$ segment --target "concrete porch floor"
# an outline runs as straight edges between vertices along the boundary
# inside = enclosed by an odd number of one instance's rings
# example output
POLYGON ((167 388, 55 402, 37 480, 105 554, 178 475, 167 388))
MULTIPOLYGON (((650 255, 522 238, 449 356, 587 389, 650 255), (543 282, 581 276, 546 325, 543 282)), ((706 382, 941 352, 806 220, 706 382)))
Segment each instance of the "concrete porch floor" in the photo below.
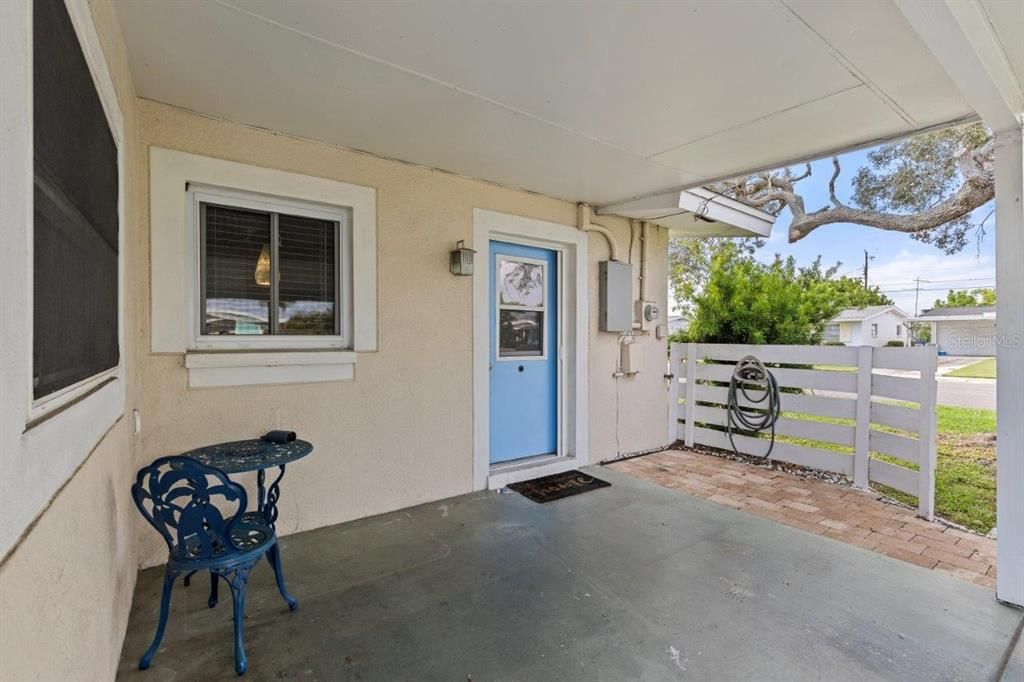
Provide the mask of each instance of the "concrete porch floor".
MULTIPOLYGON (((997 676, 1024 613, 996 602, 990 590, 862 549, 728 508, 598 466, 592 472, 613 486, 540 506, 516 494, 477 493, 281 539, 288 585, 301 606, 291 614, 277 593, 268 564, 259 565, 250 582, 246 623, 247 679, 512 681, 631 680, 987 680, 997 676)), ((230 601, 207 609, 208 580, 175 589, 167 634, 150 670, 141 672, 134 667, 154 632, 162 568, 141 572, 117 679, 143 681, 234 679, 230 601)))

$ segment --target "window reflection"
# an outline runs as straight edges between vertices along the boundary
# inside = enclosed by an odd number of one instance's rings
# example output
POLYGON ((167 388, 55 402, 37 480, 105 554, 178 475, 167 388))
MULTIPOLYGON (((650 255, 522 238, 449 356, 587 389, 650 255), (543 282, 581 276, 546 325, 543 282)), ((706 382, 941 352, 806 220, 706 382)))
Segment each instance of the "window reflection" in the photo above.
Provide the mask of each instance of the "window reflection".
POLYGON ((499 323, 499 352, 501 357, 543 356, 543 333, 544 313, 540 311, 528 311, 501 309, 499 323))
POLYGON ((267 213, 204 204, 205 218, 205 290, 204 333, 211 335, 261 335, 270 333, 270 288, 259 281, 258 265, 261 255, 271 242, 271 216, 267 213))

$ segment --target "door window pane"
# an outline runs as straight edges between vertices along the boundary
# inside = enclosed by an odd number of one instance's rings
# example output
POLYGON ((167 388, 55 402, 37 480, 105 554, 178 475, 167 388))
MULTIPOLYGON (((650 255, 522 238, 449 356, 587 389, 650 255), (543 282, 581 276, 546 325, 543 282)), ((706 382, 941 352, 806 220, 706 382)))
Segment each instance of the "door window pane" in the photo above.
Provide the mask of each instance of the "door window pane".
POLYGON ((514 357, 543 356, 544 323, 544 312, 509 309, 500 309, 499 314, 499 355, 503 357, 514 357))
POLYGON ((271 214, 204 204, 205 226, 205 262, 204 335, 260 335, 270 333, 271 269, 271 214))
POLYGON ((515 305, 531 307, 541 307, 544 303, 544 269, 541 264, 510 260, 504 260, 499 263, 499 304, 504 305, 515 305))
POLYGON ((331 335, 336 333, 336 222, 281 214, 278 219, 279 229, 279 305, 278 310, 279 334, 331 335))

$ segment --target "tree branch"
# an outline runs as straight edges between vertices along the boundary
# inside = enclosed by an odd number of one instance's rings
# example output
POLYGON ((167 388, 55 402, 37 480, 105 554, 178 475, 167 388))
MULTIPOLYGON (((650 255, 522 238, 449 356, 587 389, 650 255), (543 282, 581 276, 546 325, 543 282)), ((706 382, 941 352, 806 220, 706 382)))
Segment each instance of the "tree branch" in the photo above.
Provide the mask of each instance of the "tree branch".
POLYGON ((835 183, 839 176, 841 171, 839 160, 837 156, 833 156, 833 164, 834 170, 829 182, 829 191, 830 199, 836 207, 845 207, 838 199, 835 192, 835 183))
POLYGON ((795 183, 807 178, 811 176, 812 172, 811 164, 807 162, 804 173, 799 176, 792 178, 792 182, 795 183))
POLYGON ((833 171, 828 182, 829 204, 809 213, 795 185, 811 176, 813 168, 807 163, 799 174, 787 167, 773 171, 757 173, 719 183, 715 190, 777 216, 787 207, 793 215, 788 234, 790 242, 798 241, 825 224, 850 223, 910 234, 925 241, 934 239, 939 248, 955 250, 962 245, 962 234, 971 212, 994 198, 994 139, 982 124, 922 136, 920 140, 893 144, 868 159, 875 170, 857 176, 853 207, 838 199, 836 188, 842 169, 838 156, 832 156, 833 171), (907 157, 907 167, 894 167, 894 155, 907 157), (961 184, 952 195, 946 197, 956 176, 960 176, 961 184), (935 181, 915 179, 919 173, 936 173, 935 181), (866 203, 881 209, 855 207, 866 203), (885 211, 914 210, 914 214, 885 211), (950 228, 933 233, 928 231, 945 227, 950 228), (859 199, 862 194, 875 199, 859 199))
POLYGON ((966 215, 994 198, 994 182, 975 176, 967 179, 955 194, 922 212, 908 215, 890 213, 841 205, 826 210, 798 216, 795 212, 788 234, 790 244, 800 240, 822 225, 837 223, 852 223, 905 233, 917 233, 938 227, 966 215))

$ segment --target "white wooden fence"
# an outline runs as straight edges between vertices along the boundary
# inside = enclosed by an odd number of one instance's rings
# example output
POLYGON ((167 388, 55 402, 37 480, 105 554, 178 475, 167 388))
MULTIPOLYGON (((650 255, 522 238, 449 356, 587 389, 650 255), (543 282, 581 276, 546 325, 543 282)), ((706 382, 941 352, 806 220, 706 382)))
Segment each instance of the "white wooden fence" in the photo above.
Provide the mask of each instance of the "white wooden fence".
MULTIPOLYGON (((689 447, 695 444, 732 449, 726 432, 728 384, 736 361, 751 354, 766 364, 783 390, 780 401, 782 414, 776 425, 777 441, 769 458, 847 475, 861 489, 873 481, 919 497, 919 515, 932 520, 934 509, 934 478, 936 458, 936 350, 934 346, 912 348, 705 344, 672 344, 670 354, 669 442, 682 439, 689 447), (917 466, 917 470, 877 458, 880 453, 917 466), (904 370, 917 374, 897 376, 886 370, 904 370), (795 442, 791 439, 811 440, 827 447, 795 442)), ((741 453, 758 456, 765 453, 769 443, 764 439, 734 434, 733 442, 741 453)))

